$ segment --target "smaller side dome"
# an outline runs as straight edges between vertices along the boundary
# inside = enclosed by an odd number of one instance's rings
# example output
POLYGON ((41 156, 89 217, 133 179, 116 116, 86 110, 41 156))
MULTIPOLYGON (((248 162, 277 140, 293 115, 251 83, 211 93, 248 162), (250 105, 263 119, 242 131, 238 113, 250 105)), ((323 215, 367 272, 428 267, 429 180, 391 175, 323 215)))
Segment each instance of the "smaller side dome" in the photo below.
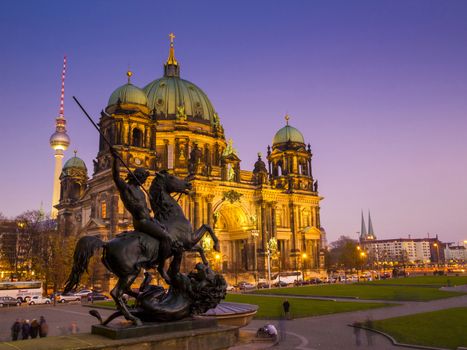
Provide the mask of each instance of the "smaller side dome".
POLYGON ((84 161, 78 157, 77 157, 75 153, 75 156, 71 158, 67 161, 63 167, 63 170, 67 170, 73 168, 83 170, 87 172, 87 168, 84 161))
POLYGON ((111 95, 108 102, 108 106, 114 105, 118 103, 127 103, 143 105, 147 106, 147 98, 145 93, 139 88, 130 83, 128 83, 116 89, 111 95))
POLYGON ((293 142, 305 144, 304 138, 301 132, 297 129, 289 125, 286 125, 286 126, 280 129, 275 135, 273 139, 273 145, 280 144, 280 143, 293 142))

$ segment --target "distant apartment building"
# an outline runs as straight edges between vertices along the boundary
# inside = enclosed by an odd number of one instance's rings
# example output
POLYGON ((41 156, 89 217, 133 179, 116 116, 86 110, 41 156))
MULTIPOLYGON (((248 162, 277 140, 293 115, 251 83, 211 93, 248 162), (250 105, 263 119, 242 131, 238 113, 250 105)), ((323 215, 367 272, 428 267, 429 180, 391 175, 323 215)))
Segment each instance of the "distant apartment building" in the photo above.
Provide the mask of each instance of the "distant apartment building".
POLYGON ((444 249, 444 253, 446 261, 466 262, 467 260, 467 241, 463 241, 465 242, 463 244, 457 243, 448 243, 444 249))
POLYGON ((369 260, 373 263, 389 263, 393 262, 404 263, 438 263, 444 261, 444 244, 439 241, 437 236, 434 238, 417 238, 413 239, 410 235, 406 238, 402 238, 378 240, 374 232, 370 214, 368 220, 369 223, 367 231, 362 212, 360 239, 360 244, 363 250, 367 252, 369 260))

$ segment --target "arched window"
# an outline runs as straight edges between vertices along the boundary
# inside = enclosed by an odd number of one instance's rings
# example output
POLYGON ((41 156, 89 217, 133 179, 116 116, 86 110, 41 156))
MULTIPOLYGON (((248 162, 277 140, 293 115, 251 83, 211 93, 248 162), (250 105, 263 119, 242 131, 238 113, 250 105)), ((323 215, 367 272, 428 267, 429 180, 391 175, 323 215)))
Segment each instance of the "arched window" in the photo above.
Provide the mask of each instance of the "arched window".
POLYGON ((107 218, 107 207, 106 202, 105 200, 101 202, 101 218, 103 219, 107 218))
POLYGON ((134 128, 132 134, 132 146, 139 147, 143 147, 143 137, 142 132, 140 129, 136 128, 134 128))

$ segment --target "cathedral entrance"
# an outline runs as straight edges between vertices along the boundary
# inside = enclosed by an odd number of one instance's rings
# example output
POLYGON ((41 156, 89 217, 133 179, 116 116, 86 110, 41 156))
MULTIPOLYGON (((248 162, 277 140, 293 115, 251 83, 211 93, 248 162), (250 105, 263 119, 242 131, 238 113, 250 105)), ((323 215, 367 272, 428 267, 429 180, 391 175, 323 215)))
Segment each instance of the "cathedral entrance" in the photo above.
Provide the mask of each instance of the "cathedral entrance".
POLYGON ((222 272, 231 275, 235 280, 243 274, 253 270, 255 263, 254 248, 251 241, 251 230, 253 225, 246 209, 238 203, 221 202, 214 210, 215 223, 214 228, 216 234, 219 238, 221 243, 221 252, 218 256, 216 263, 222 268, 222 272))

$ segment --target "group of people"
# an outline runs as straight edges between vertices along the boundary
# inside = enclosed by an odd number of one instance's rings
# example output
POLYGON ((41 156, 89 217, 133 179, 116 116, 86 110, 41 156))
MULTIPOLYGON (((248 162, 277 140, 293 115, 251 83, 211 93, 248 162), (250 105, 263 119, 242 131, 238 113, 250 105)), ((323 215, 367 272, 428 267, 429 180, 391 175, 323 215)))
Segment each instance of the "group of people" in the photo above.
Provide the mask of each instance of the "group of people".
POLYGON ((42 315, 39 320, 33 319, 31 322, 27 319, 24 320, 16 319, 11 328, 12 338, 13 341, 20 340, 25 340, 31 338, 46 337, 48 333, 48 325, 45 319, 42 315))

